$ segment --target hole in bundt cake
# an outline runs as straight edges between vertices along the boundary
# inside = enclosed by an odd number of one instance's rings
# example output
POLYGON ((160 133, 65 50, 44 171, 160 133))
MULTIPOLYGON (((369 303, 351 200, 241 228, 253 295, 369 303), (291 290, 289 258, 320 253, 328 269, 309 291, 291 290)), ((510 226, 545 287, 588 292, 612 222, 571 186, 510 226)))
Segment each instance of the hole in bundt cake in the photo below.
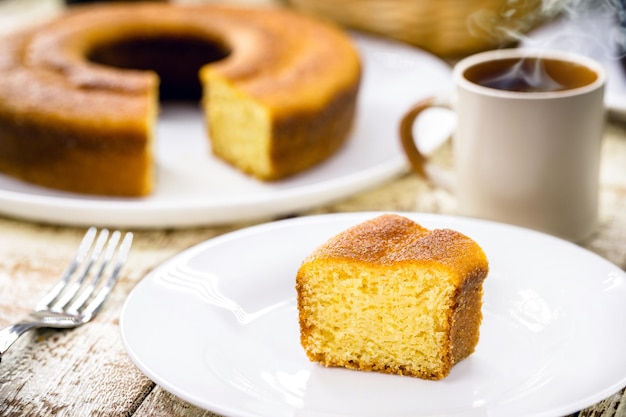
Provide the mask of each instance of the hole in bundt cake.
POLYGON ((147 70, 154 70, 160 77, 160 101, 177 100, 199 100, 202 94, 200 81, 198 75, 199 69, 205 64, 226 58, 231 52, 227 47, 219 42, 190 37, 155 36, 129 39, 97 46, 88 53, 88 59, 93 63, 126 69, 147 70))

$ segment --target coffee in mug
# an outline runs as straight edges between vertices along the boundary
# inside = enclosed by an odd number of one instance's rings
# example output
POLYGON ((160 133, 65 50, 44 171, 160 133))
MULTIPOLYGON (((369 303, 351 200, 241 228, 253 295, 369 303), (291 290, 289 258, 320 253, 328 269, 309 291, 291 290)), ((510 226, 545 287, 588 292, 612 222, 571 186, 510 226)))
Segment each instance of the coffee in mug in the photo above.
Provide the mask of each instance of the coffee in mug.
POLYGON ((414 170, 430 179, 437 185, 445 186, 440 168, 432 164, 417 148, 413 135, 413 123, 424 109, 435 106, 451 108, 456 114, 457 122, 453 139, 455 163, 453 171, 454 183, 451 187, 458 198, 458 214, 506 222, 542 231, 573 241, 580 241, 590 235, 596 227, 598 212, 600 147, 604 126, 605 113, 603 97, 606 75, 602 66, 592 59, 576 54, 554 51, 533 51, 525 49, 506 49, 480 53, 464 59, 455 66, 453 73, 454 93, 448 97, 431 97, 411 107, 401 120, 400 133, 403 147, 414 170))
POLYGON ((579 88, 592 83, 597 80, 598 74, 585 66, 569 61, 530 57, 528 58, 511 58, 484 62, 467 68, 463 75, 468 81, 485 87, 508 91, 529 92, 546 92, 559 91, 579 88))

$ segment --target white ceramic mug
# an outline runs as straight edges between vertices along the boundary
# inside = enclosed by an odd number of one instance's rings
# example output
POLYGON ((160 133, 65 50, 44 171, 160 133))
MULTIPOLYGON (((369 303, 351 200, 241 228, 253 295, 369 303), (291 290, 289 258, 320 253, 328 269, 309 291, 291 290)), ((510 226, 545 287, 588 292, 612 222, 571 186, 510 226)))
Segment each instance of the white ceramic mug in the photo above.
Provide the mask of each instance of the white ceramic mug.
POLYGON ((600 147, 605 124, 605 112, 603 100, 606 75, 602 66, 592 59, 575 54, 555 51, 518 49, 504 49, 481 53, 465 58, 453 68, 454 90, 450 98, 433 97, 418 103, 405 114, 401 122, 400 131, 403 147, 415 171, 440 183, 435 168, 415 145, 413 125, 422 111, 433 106, 450 107, 456 112, 457 122, 454 138, 454 191, 458 198, 458 210, 460 214, 514 224, 542 231, 573 241, 581 241, 590 235, 596 227, 598 214, 600 147), (527 72, 532 68, 542 68, 550 77, 539 78, 543 84, 535 87, 498 85, 501 79, 520 81, 519 77, 503 73, 514 61, 527 72))

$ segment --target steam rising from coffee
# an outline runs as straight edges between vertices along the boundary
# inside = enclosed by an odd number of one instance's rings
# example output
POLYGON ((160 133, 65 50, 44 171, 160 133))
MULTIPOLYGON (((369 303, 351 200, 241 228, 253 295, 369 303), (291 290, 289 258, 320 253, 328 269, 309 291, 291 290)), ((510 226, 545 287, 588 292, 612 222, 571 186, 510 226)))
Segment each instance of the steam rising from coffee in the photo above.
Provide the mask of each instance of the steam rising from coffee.
POLYGON ((562 90, 568 87, 547 74, 544 68, 543 61, 535 59, 525 59, 510 62, 510 65, 500 71, 496 71, 486 77, 471 80, 483 86, 500 90, 527 92, 546 92, 562 90))
MULTIPOLYGON (((504 44, 511 40, 520 42, 536 51, 555 49, 579 53, 601 61, 609 59, 614 60, 626 57, 626 0, 508 0, 498 16, 494 16, 493 12, 479 11, 471 15, 467 21, 471 33, 477 36, 489 35, 504 44), (554 19, 560 19, 567 22, 567 29, 549 37, 540 37, 536 39, 526 34, 541 22, 547 22, 554 19)), ((507 70, 494 75, 491 79, 483 80, 482 85, 499 89, 521 91, 552 91, 564 88, 560 83, 549 77, 541 64, 541 59, 527 59, 510 66, 507 70)))
POLYGON ((504 43, 508 40, 524 41, 528 45, 538 49, 560 49, 584 54, 589 56, 616 59, 623 57, 626 53, 626 0, 508 0, 498 12, 479 10, 468 17, 468 29, 473 36, 489 36, 504 43), (539 43, 534 43, 532 38, 527 37, 528 31, 542 22, 547 22, 553 19, 568 20, 568 30, 549 40, 543 40, 539 43))

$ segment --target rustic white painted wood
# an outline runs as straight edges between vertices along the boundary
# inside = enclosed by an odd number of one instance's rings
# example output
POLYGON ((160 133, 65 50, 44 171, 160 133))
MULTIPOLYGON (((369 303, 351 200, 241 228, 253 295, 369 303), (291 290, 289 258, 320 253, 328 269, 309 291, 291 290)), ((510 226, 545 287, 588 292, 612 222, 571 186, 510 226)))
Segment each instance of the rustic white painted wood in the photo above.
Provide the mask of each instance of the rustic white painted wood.
MULTIPOLYGON (((27 335, 12 348, 0 364, 0 416, 154 416, 215 417, 212 413, 193 406, 164 391, 147 378, 131 363, 120 341, 118 322, 121 307, 127 295, 146 273, 180 251, 204 240, 247 225, 239 224, 226 227, 203 227, 190 229, 137 231, 133 250, 111 299, 95 321, 75 330, 67 331, 46 330, 27 335)), ((25 315, 40 296, 55 280, 73 255, 84 229, 38 224, 0 217, 0 327, 25 315)), ((603 147, 601 210, 601 225, 597 233, 584 246, 626 269, 626 128, 612 123, 608 128, 603 147)), ((302 214, 364 210, 397 210, 454 213, 455 200, 453 196, 428 184, 410 173, 383 185, 329 206, 302 214)), ((579 416, 609 417, 626 416, 626 392, 621 391, 596 405, 580 412, 579 416)), ((439 157, 446 159, 448 152, 444 149, 439 157)))

